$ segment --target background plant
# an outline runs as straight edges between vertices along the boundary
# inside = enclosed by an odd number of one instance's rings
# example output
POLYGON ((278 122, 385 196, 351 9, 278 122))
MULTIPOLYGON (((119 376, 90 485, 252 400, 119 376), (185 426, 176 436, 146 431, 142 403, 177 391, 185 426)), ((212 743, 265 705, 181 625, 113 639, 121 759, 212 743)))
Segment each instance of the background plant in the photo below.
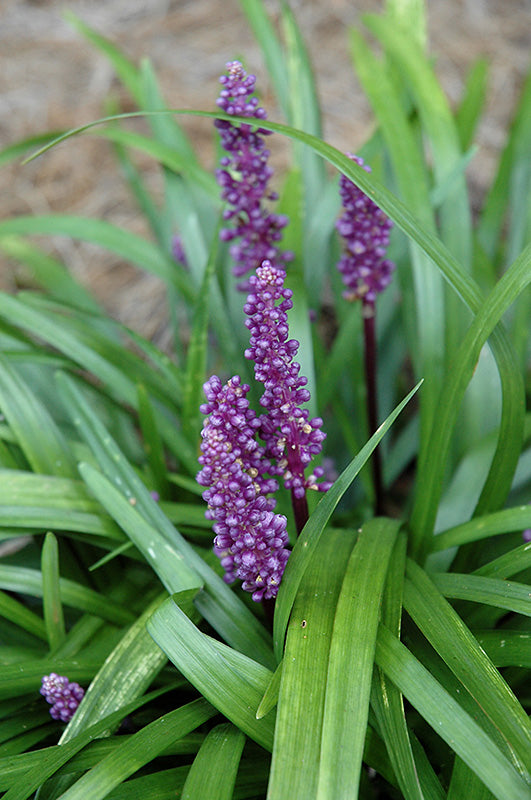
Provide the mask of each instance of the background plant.
MULTIPOLYGON (((464 174, 484 89, 476 72, 456 113, 449 108, 424 49, 422 5, 409 3, 406 25, 394 3, 364 22, 381 49, 379 56, 359 31, 349 34, 353 60, 378 122, 372 138, 357 151, 374 170, 370 174, 321 140, 320 114, 308 56, 288 4, 282 7, 283 38, 279 40, 260 2, 241 3, 261 46, 286 123, 259 124, 292 141, 293 167, 279 180, 279 212, 290 218, 282 246, 295 254, 286 271, 293 299, 289 330, 301 343, 300 362, 311 392, 310 415, 326 419, 326 448, 342 473, 317 506, 298 540, 290 517, 293 551, 276 602, 273 638, 260 606, 222 581, 196 479, 203 382, 214 371, 250 377, 241 295, 234 285, 231 258, 218 236, 222 206, 214 178, 203 166, 173 115, 152 113, 165 107, 149 64, 140 69, 78 21, 77 26, 106 53, 149 125, 147 134, 133 133, 117 118, 84 130, 114 143, 132 190, 153 230, 150 241, 98 220, 31 216, 0 222, 0 246, 27 265, 41 290, 0 297, 0 390, 1 536, 8 541, 31 533, 31 544, 3 559, 0 568, 2 742, 0 746, 0 788, 7 797, 172 797, 347 797, 530 797, 529 666, 529 546, 520 531, 530 527, 529 388, 530 292, 529 204, 530 81, 523 92, 492 189, 473 218, 464 174), (395 222, 390 251, 397 277, 378 301, 379 405, 384 426, 367 442, 360 310, 343 302, 334 225, 339 213, 338 170, 352 180, 395 222), (59 232, 99 243, 165 280, 172 314, 174 352, 171 357, 109 318, 71 277, 66 267, 25 237, 59 232), (43 674, 63 674, 88 690, 67 729, 52 720, 38 692, 43 674), (154 202, 133 163, 133 150, 146 151, 160 162, 166 196, 161 208, 154 202), (373 517, 375 494, 366 459, 380 440, 387 516, 373 517), (187 265, 172 258, 172 237, 179 232, 187 265), (324 300, 334 308, 333 325, 325 322, 324 300), (409 391, 421 378, 425 382, 412 400, 409 391)), ((288 496, 278 503, 289 518, 288 496)))

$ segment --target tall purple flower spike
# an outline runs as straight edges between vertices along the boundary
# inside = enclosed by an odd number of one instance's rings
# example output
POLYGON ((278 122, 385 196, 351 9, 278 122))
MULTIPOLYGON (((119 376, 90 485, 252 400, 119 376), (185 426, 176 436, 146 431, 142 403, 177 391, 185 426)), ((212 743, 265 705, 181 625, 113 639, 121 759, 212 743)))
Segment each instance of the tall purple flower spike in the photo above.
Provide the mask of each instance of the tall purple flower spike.
POLYGON ((229 584, 240 578, 244 590, 251 592, 254 601, 275 597, 289 555, 285 516, 274 514, 275 500, 267 495, 279 488, 276 480, 265 475, 271 470, 269 462, 264 455, 264 448, 258 445, 255 437, 260 424, 246 397, 250 386, 241 383, 238 376, 232 377, 224 387, 217 376, 213 376, 204 386, 207 403, 201 406, 202 413, 209 415, 203 426, 200 462, 202 469, 197 476, 198 484, 208 487, 202 496, 208 504, 207 518, 214 520, 214 550, 225 570, 224 580, 229 584))
POLYGON ((284 288, 285 272, 266 260, 249 280, 251 291, 243 308, 248 317, 245 323, 250 331, 250 346, 245 352, 245 357, 255 362, 255 378, 264 384, 265 391, 260 401, 267 413, 260 417, 260 436, 265 443, 265 454, 273 463, 270 473, 283 476, 285 488, 289 488, 295 501, 305 498, 305 489, 329 490, 331 482, 317 483, 325 471, 318 466, 310 477, 305 477, 305 471, 314 456, 320 453, 326 434, 321 431, 322 419, 316 418, 309 420, 309 411, 299 406, 310 399, 306 378, 299 375, 301 365, 294 360, 299 347, 299 341, 288 338, 289 331, 287 312, 293 306, 291 290, 284 288))
MULTIPOLYGON (((378 293, 382 292, 389 283, 395 267, 394 263, 384 257, 389 241, 389 234, 393 224, 380 208, 349 179, 341 174, 339 186, 344 212, 336 224, 336 228, 345 241, 345 251, 337 265, 339 271, 343 276, 343 283, 347 287, 342 296, 349 300, 361 299, 365 305, 373 305, 378 293)), ((346 154, 367 172, 372 171, 359 156, 346 154)))
POLYGON ((69 722, 72 718, 76 710, 84 695, 84 691, 78 683, 69 681, 67 677, 58 675, 52 672, 48 675, 43 677, 40 692, 48 703, 52 705, 50 712, 51 718, 65 722, 69 722))
MULTIPOLYGON (((233 221, 233 226, 222 229, 221 236, 222 241, 233 242, 229 251, 235 263, 233 274, 239 278, 254 270, 265 258, 281 266, 294 256, 288 252, 280 252, 277 243, 282 239, 282 230, 288 223, 287 216, 274 214, 266 208, 264 201, 274 201, 279 196, 267 188, 273 171, 268 164, 269 151, 265 147, 264 136, 269 135, 269 131, 250 124, 235 125, 225 120, 216 120, 214 124, 220 133, 222 146, 228 155, 221 159, 221 168, 216 171, 216 178, 222 190, 221 196, 229 205, 224 214, 224 220, 233 221)), ((227 114, 260 120, 267 117, 265 110, 258 106, 258 100, 253 96, 256 79, 254 75, 247 75, 240 62, 234 61, 226 64, 228 74, 221 77, 219 82, 224 85, 216 104, 227 114)), ((238 288, 246 291, 248 286, 244 281, 238 288)))

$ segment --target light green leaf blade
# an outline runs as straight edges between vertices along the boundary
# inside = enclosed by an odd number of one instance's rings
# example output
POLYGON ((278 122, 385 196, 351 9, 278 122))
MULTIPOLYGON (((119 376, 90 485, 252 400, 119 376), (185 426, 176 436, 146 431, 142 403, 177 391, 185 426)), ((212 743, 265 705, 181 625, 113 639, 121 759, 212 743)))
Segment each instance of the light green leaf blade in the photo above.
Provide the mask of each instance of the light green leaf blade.
POLYGON ((288 562, 279 591, 276 603, 274 623, 274 640, 275 652, 279 661, 282 653, 285 632, 292 606, 304 573, 316 546, 336 506, 389 428, 419 388, 420 382, 394 410, 354 458, 320 501, 298 539, 288 562))
POLYGON ((108 480, 114 484, 126 499, 136 498, 136 509, 153 528, 161 534, 175 551, 182 555, 189 567, 197 573, 207 589, 197 597, 196 604, 200 612, 229 643, 266 664, 273 666, 274 661, 267 632, 256 618, 229 588, 184 539, 167 518, 159 507, 98 418, 92 411, 75 385, 63 375, 57 377, 63 401, 70 411, 74 423, 93 451, 108 480))
POLYGON ((0 617, 6 619, 44 641, 48 642, 48 636, 45 625, 41 617, 40 617, 17 600, 4 592, 0 590, 0 617))
POLYGON ((465 797, 469 800, 491 800, 494 796, 473 771, 460 758, 456 756, 454 762, 450 783, 448 790, 447 800, 460 800, 465 797))
MULTIPOLYGON (((388 754, 402 792, 407 800, 443 800, 444 792, 426 756, 420 757, 423 752, 420 744, 411 736, 407 725, 402 694, 382 670, 378 668, 374 671, 371 701, 388 754), (417 744, 414 755, 413 744, 417 744)), ((404 534, 398 535, 389 566, 387 580, 382 600, 381 622, 398 638, 400 637, 402 610, 402 601, 407 542, 404 534)))
MULTIPOLYGON (((360 34, 353 29, 350 37, 351 51, 358 76, 373 108, 389 154, 400 194, 409 209, 431 234, 436 234, 435 218, 431 207, 427 169, 417 145, 414 129, 392 83, 392 78, 381 61, 377 59, 360 34)), ((445 307, 443 279, 429 257, 410 240, 411 269, 397 275, 404 299, 406 319, 414 319, 415 323, 405 328, 417 376, 424 376, 425 382, 421 397, 420 411, 422 440, 431 428, 439 392, 444 379, 445 343, 445 307)))
MULTIPOLYGON (((401 72, 407 76, 407 82, 414 94, 423 125, 431 142, 435 177, 439 184, 444 183, 446 175, 452 171, 461 154, 456 128, 449 106, 431 65, 416 43, 399 29, 391 18, 367 14, 363 19, 371 31, 378 38, 401 72)), ((450 250, 459 260, 463 268, 468 271, 471 252, 471 233, 470 210, 464 178, 463 174, 454 181, 454 186, 440 210, 442 237, 450 250)))
POLYGON ((427 37, 426 3, 422 0, 386 0, 385 7, 387 16, 398 26, 403 28, 404 32, 414 40, 421 50, 425 49, 427 37))
POLYGON ((105 55, 112 65, 119 78, 135 100, 140 103, 141 99, 139 91, 139 77, 137 68, 110 40, 100 34, 84 22, 72 12, 68 10, 64 13, 66 19, 78 32, 82 34, 87 41, 105 55))
POLYGON ((345 570, 356 536, 350 531, 328 529, 325 536, 321 537, 310 563, 303 577, 295 601, 288 629, 282 669, 273 754, 267 800, 281 800, 290 795, 310 799, 316 796, 321 749, 322 729, 330 644, 337 602, 345 570))
POLYGON ((153 601, 124 634, 92 681, 78 709, 62 735, 60 745, 70 741, 79 733, 137 698, 142 696, 166 662, 166 658, 146 631, 146 621, 160 604, 162 597, 153 601))
POLYGON ((214 274, 218 250, 219 230, 219 225, 214 240, 204 272, 193 315, 193 323, 186 361, 184 398, 182 416, 183 431, 190 441, 195 444, 199 441, 202 417, 199 407, 204 397, 202 387, 206 376, 210 299, 211 301, 211 285, 214 274))
POLYGON ((162 253, 158 247, 144 238, 102 220, 64 215, 44 215, 42 216, 20 216, 0 221, 0 236, 8 235, 31 235, 38 234, 67 236, 96 244, 120 256, 126 260, 170 282, 174 282, 185 298, 191 300, 194 295, 189 279, 175 269, 175 265, 169 254, 162 253))
POLYGON ((146 388, 142 383, 137 386, 138 400, 139 421, 145 450, 149 467, 160 495, 167 496, 169 486, 167 478, 167 470, 161 434, 159 429, 155 412, 146 388))
MULTIPOLYGON (((136 400, 136 394, 134 385, 128 376, 120 368, 115 366, 93 348, 84 343, 83 339, 71 331, 61 316, 35 309, 21 299, 5 295, 1 299, 1 315, 7 320, 40 337, 85 369, 89 370, 101 380, 108 384, 112 391, 117 393, 119 397, 133 405, 136 400)), ((40 471, 53 474, 54 470, 42 469, 40 471)), ((75 471, 67 473, 72 477, 75 475, 75 471)), ((38 442, 42 437, 33 437, 38 442)), ((47 429, 42 425, 42 433, 47 429)))
MULTIPOLYGON (((507 309, 531 281, 531 246, 529 246, 513 264, 490 293, 466 333, 453 364, 452 372, 442 391, 437 417, 437 424, 433 426, 429 444, 421 456, 419 466, 419 476, 415 502, 411 517, 411 526, 414 534, 415 550, 423 552, 431 545, 428 532, 433 530, 438 502, 442 488, 442 477, 450 444, 450 436, 455 424, 460 403, 473 372, 482 347, 507 309)), ((504 391, 503 398, 504 407, 499 433, 498 446, 476 510, 477 514, 491 508, 495 509, 503 502, 510 488, 520 450, 523 424, 523 403, 519 402, 521 388, 515 396, 504 391)), ((513 368, 512 374, 517 381, 520 373, 513 368)))
POLYGON ((283 49, 263 3, 259 0, 240 0, 240 5, 247 19, 253 33, 261 49, 271 81, 274 87, 277 98, 284 113, 285 118, 289 119, 290 99, 290 92, 287 71, 283 49))
MULTIPOLYGON (((156 140, 170 148, 181 157, 195 166, 199 167, 197 155, 188 138, 173 116, 161 115, 151 117, 150 124, 156 140)), ((142 59, 140 73, 140 85, 141 99, 138 105, 143 109, 151 111, 167 109, 152 63, 149 59, 142 59)), ((211 189, 215 186, 215 180, 207 171, 203 170, 205 178, 209 181, 211 189)))
POLYGON ((433 553, 452 547, 459 546, 466 543, 476 541, 495 535, 499 535, 512 531, 517 531, 531 526, 531 505, 511 508, 474 518, 470 521, 441 532, 433 539, 433 553))
POLYGON ((46 289, 53 298, 78 307, 92 314, 101 315, 102 311, 98 304, 84 288, 75 280, 62 263, 32 244, 20 237, 14 236, 0 237, 0 247, 9 257, 14 258, 25 264, 33 279, 46 289))
POLYGON ((170 598, 153 614, 147 625, 148 631, 160 648, 202 695, 242 731, 268 750, 272 749, 274 729, 274 715, 272 711, 260 720, 256 720, 256 711, 272 676, 271 672, 257 662, 203 634, 179 607, 174 599, 170 598))
POLYGON ((400 526, 399 522, 383 518, 375 518, 364 525, 349 560, 338 601, 331 641, 323 721, 318 787, 316 796, 319 800, 356 798, 362 764, 368 715, 374 656, 381 601, 389 561, 400 526), (348 758, 336 758, 340 751, 348 754, 348 758))
POLYGON ((201 579, 180 553, 174 548, 155 527, 148 523, 135 508, 136 500, 134 496, 126 500, 122 493, 116 489, 108 479, 88 464, 80 464, 79 472, 94 495, 145 557, 169 593, 201 587, 201 579))
POLYGON ((234 787, 245 740, 244 734, 232 725, 227 723, 216 726, 208 733, 189 771, 181 796, 181 800, 199 800, 199 798, 209 798, 213 800, 232 800, 234 787))
POLYGON ((488 577, 504 579, 531 567, 531 543, 526 543, 479 567, 474 574, 479 575, 483 575, 488 577))
POLYGON ((91 134, 139 151, 150 156, 169 169, 178 174, 182 174, 195 185, 200 187, 211 197, 217 199, 219 193, 215 178, 200 166, 196 160, 192 160, 186 155, 182 155, 172 147, 162 142, 135 132, 116 127, 109 127, 102 130, 91 132, 91 134))
MULTIPOLYGON (((321 114, 315 81, 310 58, 294 14, 288 2, 283 2, 281 6, 281 21, 285 45, 289 92, 290 107, 288 119, 291 125, 320 137, 322 133, 321 114)), ((314 152, 295 144, 294 151, 294 158, 302 171, 304 186, 306 218, 309 222, 316 206, 323 193, 326 177, 323 163, 314 152)))
MULTIPOLYGON (((76 582, 62 577, 59 583, 61 602, 66 605, 100 617, 119 626, 130 623, 133 617, 133 613, 122 607, 105 596, 76 582)), ((43 592, 41 572, 30 568, 7 565, 0 565, 0 587, 7 590, 36 597, 42 597, 43 592)))
POLYGON ((75 477, 75 464, 63 434, 47 409, 32 390, 20 372, 13 367, 5 356, 0 353, 0 408, 6 419, 31 467, 37 472, 52 475, 75 477))
MULTIPOLYGON (((462 620, 439 592, 434 584, 423 570, 413 562, 408 561, 408 579, 405 584, 404 605, 409 614, 435 649, 503 736, 509 753, 527 774, 531 776, 531 726, 525 712, 511 690, 490 661, 462 620)), ((493 581, 491 579, 474 576, 476 581, 493 581)), ((442 580, 452 576, 441 575, 442 580)))
POLYGON ((456 114, 456 122, 461 146, 464 151, 469 148, 473 141, 477 125, 484 107, 486 97, 489 62, 484 58, 479 58, 473 64, 467 76, 463 96, 456 114))
POLYGON ((48 131, 16 142, 0 150, 0 167, 24 155, 29 151, 34 150, 35 148, 46 144, 52 142, 60 136, 64 134, 64 131, 48 131))
POLYGON ((456 599, 467 600, 485 605, 491 605, 531 617, 531 587, 525 584, 501 580, 497 578, 485 577, 478 575, 437 573, 432 576, 435 584, 445 597, 456 599))
POLYGON ((517 187, 514 182, 516 177, 528 173, 529 161, 529 132, 531 101, 531 70, 522 88, 522 94, 512 123, 507 141, 499 162, 497 173, 484 204, 478 229, 479 241, 489 257, 494 260, 499 245, 499 241, 506 218, 508 207, 519 216, 525 212, 525 204, 519 208, 511 208, 513 198, 518 199, 512 193, 517 187))

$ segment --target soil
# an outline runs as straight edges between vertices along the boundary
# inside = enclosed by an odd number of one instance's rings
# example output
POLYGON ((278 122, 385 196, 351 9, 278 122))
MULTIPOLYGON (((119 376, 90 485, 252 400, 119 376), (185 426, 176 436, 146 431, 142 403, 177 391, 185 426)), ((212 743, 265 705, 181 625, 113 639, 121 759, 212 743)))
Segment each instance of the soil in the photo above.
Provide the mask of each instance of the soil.
MULTIPOLYGON (((50 0, 2 0, 0 11, 0 147, 43 131, 66 129, 103 116, 109 94, 129 103, 107 60, 75 31, 63 16, 64 4, 50 0)), ((270 119, 281 119, 267 85, 262 57, 236 0, 71 0, 67 8, 116 44, 136 63, 146 56, 153 62, 169 107, 212 108, 225 62, 237 57, 259 77, 270 119)), ((430 0, 428 4, 429 40, 438 75, 453 105, 458 104, 469 68, 480 55, 490 63, 488 105, 476 137, 479 150, 468 171, 473 191, 480 195, 489 186, 528 65, 531 40, 531 0, 430 0)), ((3 217, 22 214, 67 213, 102 218, 138 233, 147 233, 144 222, 123 184, 107 143, 84 135, 66 143, 24 167, 19 163, 3 167, 0 188, 0 213, 3 217)), ((325 139, 343 150, 356 150, 372 129, 371 115, 350 63, 348 37, 349 26, 362 27, 362 14, 381 10, 384 2, 337 0, 299 0, 291 3, 310 49, 323 106, 325 139)), ((115 316, 161 344, 165 343, 164 287, 153 276, 147 275, 94 247, 57 237, 46 241, 115 316)), ((208 168, 214 168, 212 127, 205 120, 185 123, 208 168)), ((14 290, 23 278, 20 267, 5 259, 0 262, 0 288, 14 290)), ((154 192, 160 189, 159 169, 146 158, 138 161, 154 192)), ((274 147, 274 165, 281 170, 283 161, 282 142, 274 147)), ((271 1, 268 5, 274 18, 280 3, 271 1)))

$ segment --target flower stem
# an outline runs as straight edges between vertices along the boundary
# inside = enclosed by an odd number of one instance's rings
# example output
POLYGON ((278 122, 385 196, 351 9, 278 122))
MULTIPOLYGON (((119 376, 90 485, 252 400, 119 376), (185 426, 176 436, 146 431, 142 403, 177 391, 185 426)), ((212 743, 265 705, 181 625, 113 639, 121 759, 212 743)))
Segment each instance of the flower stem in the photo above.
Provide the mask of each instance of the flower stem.
MULTIPOLYGON (((364 327, 364 360, 367 396, 367 406, 369 437, 375 433, 378 425, 377 384, 377 353, 375 331, 375 304, 371 302, 364 302, 362 308, 364 327)), ((377 446, 371 458, 375 496, 375 515, 383 515, 383 489, 380 450, 377 446)))
POLYGON ((309 517, 308 505, 307 501, 306 494, 302 497, 296 498, 292 490, 291 494, 291 498, 297 534, 299 535, 307 522, 309 517))

